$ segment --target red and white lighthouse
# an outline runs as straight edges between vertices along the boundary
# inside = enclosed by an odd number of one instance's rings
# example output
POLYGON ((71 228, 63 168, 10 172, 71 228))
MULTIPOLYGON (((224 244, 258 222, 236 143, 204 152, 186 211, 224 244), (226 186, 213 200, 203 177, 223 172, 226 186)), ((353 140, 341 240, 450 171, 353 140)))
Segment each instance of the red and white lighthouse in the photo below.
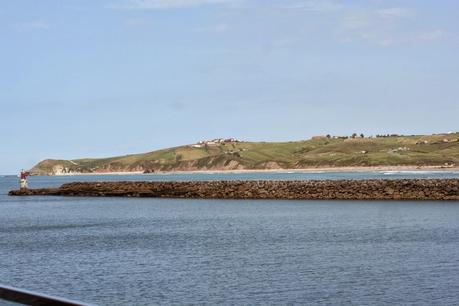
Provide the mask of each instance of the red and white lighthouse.
POLYGON ((27 189, 28 187, 28 182, 27 180, 30 173, 22 169, 20 173, 20 188, 23 189, 27 189))

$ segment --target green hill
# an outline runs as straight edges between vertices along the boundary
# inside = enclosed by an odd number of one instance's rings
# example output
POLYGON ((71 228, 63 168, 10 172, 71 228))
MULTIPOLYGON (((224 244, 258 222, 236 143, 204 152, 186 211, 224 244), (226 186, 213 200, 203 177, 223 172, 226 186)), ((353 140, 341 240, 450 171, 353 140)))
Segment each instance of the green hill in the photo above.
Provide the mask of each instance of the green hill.
POLYGON ((443 166, 451 167, 459 164, 459 133, 430 135, 402 136, 394 135, 390 136, 366 138, 356 137, 333 137, 319 136, 305 141, 283 142, 242 142, 233 140, 208 142, 165 149, 146 153, 106 158, 91 159, 57 160, 48 159, 40 162, 30 170, 33 175, 50 175, 72 173, 132 172, 137 171, 145 172, 168 171, 217 170, 268 169, 291 169, 333 167, 384 166, 443 166))

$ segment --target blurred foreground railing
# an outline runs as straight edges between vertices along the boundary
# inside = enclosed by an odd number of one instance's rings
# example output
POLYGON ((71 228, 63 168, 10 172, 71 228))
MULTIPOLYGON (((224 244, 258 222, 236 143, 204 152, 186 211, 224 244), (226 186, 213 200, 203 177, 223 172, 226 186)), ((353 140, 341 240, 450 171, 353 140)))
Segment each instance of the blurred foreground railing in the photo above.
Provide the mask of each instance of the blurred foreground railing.
POLYGON ((2 300, 4 300, 21 304, 25 305, 42 306, 46 305, 47 306, 90 306, 90 304, 79 302, 51 296, 26 290, 16 288, 3 285, 0 284, 0 305, 2 300))

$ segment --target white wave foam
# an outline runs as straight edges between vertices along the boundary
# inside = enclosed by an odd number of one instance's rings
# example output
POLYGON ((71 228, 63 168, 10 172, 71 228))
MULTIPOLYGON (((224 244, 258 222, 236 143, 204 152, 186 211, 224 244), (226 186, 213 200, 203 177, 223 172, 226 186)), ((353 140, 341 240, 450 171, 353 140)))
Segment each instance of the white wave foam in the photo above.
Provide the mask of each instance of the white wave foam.
POLYGON ((384 175, 410 175, 429 174, 455 174, 459 173, 459 172, 453 171, 443 171, 439 170, 435 171, 430 171, 407 170, 403 171, 385 171, 381 173, 384 175))

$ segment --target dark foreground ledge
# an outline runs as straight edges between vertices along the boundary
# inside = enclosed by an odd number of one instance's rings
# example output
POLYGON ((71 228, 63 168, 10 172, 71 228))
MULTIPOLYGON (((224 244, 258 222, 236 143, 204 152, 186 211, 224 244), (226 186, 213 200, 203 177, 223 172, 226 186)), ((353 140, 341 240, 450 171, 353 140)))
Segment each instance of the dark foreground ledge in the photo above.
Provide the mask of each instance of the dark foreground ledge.
POLYGON ((420 179, 380 180, 320 180, 298 181, 223 181, 179 182, 82 182, 65 184, 58 188, 32 189, 11 191, 8 195, 19 196, 47 195, 60 196, 118 197, 143 197, 225 199, 319 199, 368 200, 459 200, 459 179, 420 179))

